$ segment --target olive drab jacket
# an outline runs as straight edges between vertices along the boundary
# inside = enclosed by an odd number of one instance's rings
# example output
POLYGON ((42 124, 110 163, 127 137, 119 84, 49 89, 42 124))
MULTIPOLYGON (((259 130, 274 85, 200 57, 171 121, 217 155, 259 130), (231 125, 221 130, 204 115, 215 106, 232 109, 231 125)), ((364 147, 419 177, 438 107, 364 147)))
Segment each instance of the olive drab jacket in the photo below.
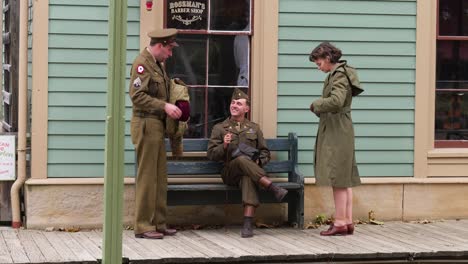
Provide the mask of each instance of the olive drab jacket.
POLYGON ((131 73, 129 93, 133 106, 133 112, 143 112, 158 115, 163 119, 164 119, 166 115, 164 109, 165 103, 169 101, 169 89, 170 80, 165 71, 162 71, 160 66, 157 65, 155 60, 146 48, 145 48, 135 60, 131 69, 131 73))
POLYGON ((267 147, 264 137, 259 125, 246 119, 245 120, 242 127, 239 131, 235 128, 237 122, 231 121, 229 118, 224 121, 215 125, 213 128, 208 146, 207 155, 209 160, 224 162, 229 162, 231 159, 231 152, 236 149, 239 143, 244 143, 259 150, 260 152, 259 160, 262 167, 270 161, 270 152, 267 147), (224 137, 227 133, 232 133, 231 142, 226 150, 223 145, 224 137))
POLYGON ((339 61, 336 66, 328 75, 324 83, 322 97, 316 100, 312 103, 314 112, 320 119, 317 134, 314 155, 314 171, 317 185, 325 185, 340 188, 352 187, 360 184, 360 180, 355 157, 355 152, 354 131, 351 116, 351 109, 352 97, 361 93, 362 89, 355 69, 347 65, 345 61, 339 61))

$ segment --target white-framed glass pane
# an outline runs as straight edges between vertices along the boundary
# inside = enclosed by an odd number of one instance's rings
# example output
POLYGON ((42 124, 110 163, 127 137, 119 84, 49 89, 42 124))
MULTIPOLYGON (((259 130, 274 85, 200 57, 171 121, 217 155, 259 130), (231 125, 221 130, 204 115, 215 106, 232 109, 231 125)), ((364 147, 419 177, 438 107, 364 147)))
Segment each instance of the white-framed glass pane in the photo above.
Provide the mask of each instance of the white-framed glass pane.
POLYGON ((225 31, 245 31, 250 32, 250 24, 251 0, 216 0, 210 2, 210 30, 225 31))

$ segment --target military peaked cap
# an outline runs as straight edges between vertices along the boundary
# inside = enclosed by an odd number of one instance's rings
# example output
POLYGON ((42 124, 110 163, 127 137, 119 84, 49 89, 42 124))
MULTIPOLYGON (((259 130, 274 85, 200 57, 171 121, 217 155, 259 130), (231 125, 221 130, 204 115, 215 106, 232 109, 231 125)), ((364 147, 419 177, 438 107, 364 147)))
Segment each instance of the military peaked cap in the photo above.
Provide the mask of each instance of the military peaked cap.
POLYGON ((157 40, 156 41, 164 44, 165 45, 179 46, 175 40, 177 33, 177 29, 171 28, 167 28, 163 29, 158 29, 150 31, 147 35, 153 40, 157 40))

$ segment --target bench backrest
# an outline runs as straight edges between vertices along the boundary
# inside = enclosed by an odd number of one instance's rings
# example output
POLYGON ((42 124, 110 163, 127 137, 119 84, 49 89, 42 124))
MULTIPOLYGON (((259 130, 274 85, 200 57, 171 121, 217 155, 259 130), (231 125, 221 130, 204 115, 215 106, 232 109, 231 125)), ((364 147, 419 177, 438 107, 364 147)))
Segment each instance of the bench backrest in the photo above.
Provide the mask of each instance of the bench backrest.
MULTIPOLYGON (((279 160, 271 160, 264 168, 267 173, 288 173, 288 177, 291 180, 296 178, 298 149, 298 140, 295 133, 289 133, 288 138, 266 139, 267 145, 270 151, 281 152, 287 152, 287 159, 279 160)), ((199 159, 194 158, 191 162, 189 157, 182 160, 169 160, 167 164, 169 177, 181 177, 185 178, 190 177, 199 177, 200 175, 204 175, 204 177, 219 177, 222 167, 222 163, 199 159)), ((210 139, 184 139, 183 142, 184 152, 206 152, 209 140, 210 139)), ((169 142, 166 138, 166 148, 167 152, 171 152, 169 142)), ((277 157, 284 156, 286 155, 277 155, 277 157)))

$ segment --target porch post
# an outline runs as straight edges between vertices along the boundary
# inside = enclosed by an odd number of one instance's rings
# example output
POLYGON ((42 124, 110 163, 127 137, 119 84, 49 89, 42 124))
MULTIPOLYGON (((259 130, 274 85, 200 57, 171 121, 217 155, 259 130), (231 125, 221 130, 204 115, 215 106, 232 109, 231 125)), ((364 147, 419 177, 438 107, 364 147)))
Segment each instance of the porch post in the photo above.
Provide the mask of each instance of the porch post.
POLYGON ((125 79, 126 47, 127 7, 127 1, 111 0, 109 7, 109 41, 108 78, 106 128, 105 154, 106 158, 105 163, 105 181, 104 185, 105 189, 104 200, 105 206, 103 240, 103 253, 102 264, 111 264, 122 263, 122 217, 124 165, 124 140, 125 118, 125 79))

